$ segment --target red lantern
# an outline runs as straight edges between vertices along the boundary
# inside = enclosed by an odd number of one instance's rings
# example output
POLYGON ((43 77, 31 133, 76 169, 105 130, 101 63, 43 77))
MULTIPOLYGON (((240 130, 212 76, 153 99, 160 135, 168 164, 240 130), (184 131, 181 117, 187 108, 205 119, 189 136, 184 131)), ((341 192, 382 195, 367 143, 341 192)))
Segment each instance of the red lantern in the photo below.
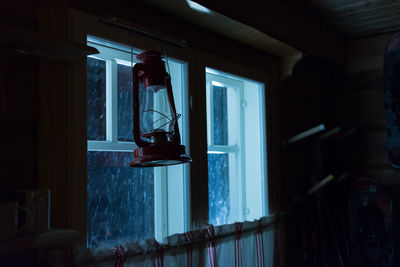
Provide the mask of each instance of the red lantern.
POLYGON ((185 154, 185 148, 181 143, 178 125, 178 119, 180 115, 176 113, 170 77, 166 71, 160 53, 153 51, 147 51, 136 56, 141 62, 136 64, 133 68, 133 130, 134 140, 138 147, 134 152, 134 159, 129 165, 133 167, 151 167, 172 165, 191 162, 191 158, 185 154))

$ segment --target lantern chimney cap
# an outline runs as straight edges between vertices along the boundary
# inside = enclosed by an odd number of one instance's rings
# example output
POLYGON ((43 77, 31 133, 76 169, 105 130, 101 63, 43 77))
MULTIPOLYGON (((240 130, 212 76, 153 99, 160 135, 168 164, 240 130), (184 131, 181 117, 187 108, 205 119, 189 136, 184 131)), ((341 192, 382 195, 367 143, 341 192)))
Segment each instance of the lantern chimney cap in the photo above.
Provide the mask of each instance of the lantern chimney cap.
POLYGON ((146 51, 142 53, 138 55, 137 54, 137 59, 141 60, 144 63, 151 61, 161 61, 161 59, 162 57, 160 53, 156 51, 146 51))

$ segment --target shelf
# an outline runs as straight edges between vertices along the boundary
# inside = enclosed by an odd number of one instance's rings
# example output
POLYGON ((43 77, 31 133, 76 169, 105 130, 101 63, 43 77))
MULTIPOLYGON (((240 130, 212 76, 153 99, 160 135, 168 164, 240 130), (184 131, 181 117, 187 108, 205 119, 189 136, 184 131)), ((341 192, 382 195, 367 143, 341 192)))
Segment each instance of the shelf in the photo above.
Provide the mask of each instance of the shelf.
POLYGON ((41 248, 46 247, 50 247, 71 242, 80 238, 80 233, 76 231, 63 229, 51 229, 50 231, 32 235, 28 235, 20 236, 15 239, 10 240, 0 241, 0 254, 10 253, 19 251, 27 249, 41 248))
POLYGON ((73 60, 80 59, 88 55, 99 53, 97 49, 84 45, 68 41, 61 41, 53 39, 49 39, 48 37, 37 34, 32 34, 9 30, 0 28, 0 55, 8 57, 22 57, 29 56, 47 60, 73 60))

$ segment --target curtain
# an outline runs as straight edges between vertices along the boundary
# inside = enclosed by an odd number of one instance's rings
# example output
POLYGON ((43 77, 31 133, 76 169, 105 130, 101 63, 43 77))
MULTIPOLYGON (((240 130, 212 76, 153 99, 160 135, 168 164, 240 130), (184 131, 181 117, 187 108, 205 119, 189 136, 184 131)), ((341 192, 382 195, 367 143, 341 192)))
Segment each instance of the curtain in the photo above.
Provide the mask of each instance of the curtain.
POLYGON ((275 234, 275 230, 279 222, 277 216, 268 216, 252 222, 237 223, 219 226, 215 227, 211 225, 199 230, 169 236, 164 243, 159 243, 154 238, 139 242, 134 242, 122 244, 117 247, 102 247, 64 252, 64 266, 96 266, 153 267, 222 267, 226 266, 233 267, 243 267, 247 266, 262 267, 272 267, 274 264, 274 245, 277 245, 275 234))

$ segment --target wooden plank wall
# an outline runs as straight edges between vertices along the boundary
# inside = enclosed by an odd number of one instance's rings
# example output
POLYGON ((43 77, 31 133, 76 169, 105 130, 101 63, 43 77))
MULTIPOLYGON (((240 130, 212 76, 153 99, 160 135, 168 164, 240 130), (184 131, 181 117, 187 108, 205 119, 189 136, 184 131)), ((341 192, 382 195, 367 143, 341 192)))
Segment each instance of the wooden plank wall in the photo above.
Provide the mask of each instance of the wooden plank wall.
MULTIPOLYGON (((36 159, 37 147, 36 143, 37 135, 37 104, 38 100, 37 89, 37 65, 34 59, 28 58, 16 58, 9 56, 10 51, 3 51, 0 60, 0 123, 1 127, 0 136, 0 166, 1 170, 0 175, 0 194, 6 194, 16 189, 35 188, 37 183, 36 166, 36 159)), ((35 13, 34 1, 18 1, 6 1, 2 2, 2 8, 0 12, 1 27, 8 29, 16 29, 29 33, 37 31, 38 19, 35 13), (26 9, 20 8, 23 3, 26 9)))
POLYGON ((354 128, 356 132, 352 141, 348 148, 346 158, 349 164, 357 169, 360 176, 364 176, 376 179, 385 186, 393 193, 394 199, 400 202, 400 177, 395 174, 390 164, 386 147, 386 132, 384 114, 383 62, 385 49, 391 34, 386 34, 355 40, 349 43, 347 54, 347 72, 343 91, 339 93, 337 102, 338 112, 338 116, 345 127, 354 128))
MULTIPOLYGON (((37 188, 37 168, 38 106, 38 82, 37 73, 38 65, 35 59, 27 57, 17 57, 10 51, 3 49, 0 59, 0 161, 0 198, 6 198, 11 197, 16 190, 37 188)), ((38 25, 38 19, 35 6, 37 1, 25 0, 6 0, 1 2, 0 17, 1 27, 5 29, 14 29, 27 33, 36 33, 38 25)), ((1 266, 19 266, 34 267, 37 256, 33 250, 1 255, 1 266)))
MULTIPOLYGON (((336 127, 337 123, 334 108, 335 101, 334 94, 340 86, 341 71, 330 63, 320 58, 305 55, 294 59, 291 65, 285 60, 281 62, 281 68, 283 79, 280 84, 279 95, 279 105, 280 133, 282 141, 321 124, 325 125, 329 129, 336 127)), ((277 190, 282 204, 280 208, 286 212, 284 225, 280 230, 283 252, 279 259, 284 260, 283 265, 276 266, 305 266, 304 257, 303 235, 309 234, 304 219, 306 214, 311 215, 306 211, 313 209, 304 198, 305 192, 319 180, 326 176, 325 171, 332 171, 331 169, 321 170, 321 162, 317 158, 316 136, 312 138, 304 139, 300 142, 280 146, 281 165, 280 182, 281 187, 277 190)))
MULTIPOLYGON (((0 190, 2 194, 11 195, 15 190, 26 189, 51 189, 51 227, 60 228, 71 228, 71 197, 69 188, 71 173, 69 161, 71 157, 69 108, 70 104, 69 77, 69 63, 52 61, 47 59, 21 56, 14 56, 13 52, 6 50, 0 60, 0 122, 2 126, 0 133, 0 159, 1 163, 0 184, 0 190)), ((60 0, 56 3, 40 4, 31 0, 21 0, 13 1, 9 0, 2 3, 1 17, 2 27, 22 33, 37 34, 50 38, 60 40, 67 40, 69 32, 66 1, 60 0)))
POLYGON ((37 114, 36 110, 37 96, 35 85, 36 81, 35 63, 30 60, 2 59, 0 62, 0 92, 1 96, 0 121, 1 125, 0 138, 0 143, 1 147, 0 154, 1 167, 0 180, 0 188, 1 192, 25 188, 34 188, 36 185, 36 162, 37 114))

